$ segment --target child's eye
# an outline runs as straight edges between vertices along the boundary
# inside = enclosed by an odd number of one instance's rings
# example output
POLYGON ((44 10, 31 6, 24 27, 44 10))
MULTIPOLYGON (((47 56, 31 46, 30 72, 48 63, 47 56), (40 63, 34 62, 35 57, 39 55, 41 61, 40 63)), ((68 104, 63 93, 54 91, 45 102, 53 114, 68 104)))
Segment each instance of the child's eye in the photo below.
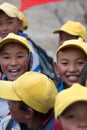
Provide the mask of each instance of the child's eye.
POLYGON ((64 66, 68 64, 67 62, 63 62, 60 64, 64 65, 64 66))
POLYGON ((78 64, 81 65, 86 64, 82 61, 78 61, 78 64))
POLYGON ((14 23, 11 21, 6 22, 9 24, 14 23))
POLYGON ((23 58, 25 56, 19 55, 21 56, 17 56, 17 58, 23 58))
POLYGON ((3 59, 9 59, 11 57, 8 56, 4 56, 3 59))
POLYGON ((12 18, 11 20, 8 20, 7 23, 10 24, 14 22, 12 18))
POLYGON ((73 114, 69 115, 65 118, 71 120, 77 119, 75 118, 77 117, 73 114))

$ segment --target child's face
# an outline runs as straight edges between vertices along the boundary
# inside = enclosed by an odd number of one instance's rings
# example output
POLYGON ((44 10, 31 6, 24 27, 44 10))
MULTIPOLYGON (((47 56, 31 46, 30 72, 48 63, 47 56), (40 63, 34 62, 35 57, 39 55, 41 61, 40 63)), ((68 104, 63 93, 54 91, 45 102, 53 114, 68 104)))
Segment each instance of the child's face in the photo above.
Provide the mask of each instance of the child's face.
POLYGON ((67 33, 61 31, 60 33, 59 31, 59 40, 58 44, 59 46, 63 44, 64 41, 74 39, 78 39, 78 36, 71 35, 67 33))
POLYGON ((63 114, 61 115, 59 119, 60 119, 62 126, 63 130, 87 130, 87 102, 77 102, 73 104, 65 110, 63 114))
POLYGON ((14 32, 12 33, 18 34, 18 32, 22 27, 22 22, 16 18, 12 18, 6 15, 4 12, 0 11, 0 37, 3 38, 9 34, 10 32, 14 32))
POLYGON ((86 62, 87 59, 85 54, 84 53, 84 52, 79 49, 73 48, 66 48, 68 49, 64 49, 64 50, 59 52, 57 58, 56 73, 59 74, 63 81, 69 86, 71 86, 73 83, 78 82, 79 82, 80 75, 83 67, 86 62))
POLYGON ((7 79, 12 81, 16 79, 21 75, 28 70, 29 57, 28 50, 26 49, 22 46, 18 44, 14 43, 8 43, 7 45, 3 46, 1 50, 0 51, 0 59, 1 69, 3 73, 7 76, 7 79))
POLYGON ((20 102, 16 101, 8 101, 8 103, 10 111, 12 118, 13 119, 21 123, 24 123, 26 119, 25 118, 27 114, 27 112, 23 112, 23 110, 20 110, 20 102))

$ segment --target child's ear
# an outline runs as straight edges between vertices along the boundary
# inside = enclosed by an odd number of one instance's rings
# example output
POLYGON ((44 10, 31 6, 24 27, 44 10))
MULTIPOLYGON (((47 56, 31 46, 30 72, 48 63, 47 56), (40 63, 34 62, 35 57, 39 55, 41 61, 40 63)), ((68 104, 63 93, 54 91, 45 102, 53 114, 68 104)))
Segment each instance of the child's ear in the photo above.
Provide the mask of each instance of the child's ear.
POLYGON ((23 21, 21 20, 19 20, 19 30, 22 31, 23 31, 23 21))
POLYGON ((58 66, 56 62, 54 62, 54 68, 57 75, 59 75, 58 66))
POLYGON ((28 108, 28 110, 26 112, 26 119, 31 118, 34 116, 34 112, 32 108, 28 108))
POLYGON ((56 121, 55 119, 53 126, 54 130, 63 130, 62 127, 62 125, 59 119, 57 119, 56 121))

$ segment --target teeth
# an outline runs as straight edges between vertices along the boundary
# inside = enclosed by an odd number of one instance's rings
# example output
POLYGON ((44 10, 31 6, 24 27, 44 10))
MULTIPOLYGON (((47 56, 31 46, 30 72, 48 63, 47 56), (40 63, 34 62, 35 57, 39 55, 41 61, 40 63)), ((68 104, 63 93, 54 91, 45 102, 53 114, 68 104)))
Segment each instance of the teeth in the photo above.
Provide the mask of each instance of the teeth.
POLYGON ((10 70, 10 72, 17 72, 17 70, 10 70))
POLYGON ((69 80, 73 81, 77 81, 78 79, 78 77, 76 76, 69 76, 69 80))

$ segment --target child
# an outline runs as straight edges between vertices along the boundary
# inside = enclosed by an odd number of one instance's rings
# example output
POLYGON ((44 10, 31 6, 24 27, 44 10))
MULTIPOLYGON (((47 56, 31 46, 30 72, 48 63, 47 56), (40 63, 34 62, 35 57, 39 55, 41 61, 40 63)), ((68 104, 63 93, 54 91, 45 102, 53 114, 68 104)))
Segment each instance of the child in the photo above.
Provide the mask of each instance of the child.
MULTIPOLYGON (((23 24, 24 22, 21 17, 19 10, 13 5, 9 3, 5 2, 4 3, 0 5, 0 37, 2 38, 6 37, 9 33, 13 32, 13 33, 17 34, 26 38, 25 34, 22 33, 21 30, 23 28, 23 24)), ((39 62, 38 55, 34 49, 32 44, 31 43, 30 41, 29 44, 30 42, 30 46, 32 53, 32 59, 33 63, 31 69, 32 70, 34 70, 40 72, 40 66, 39 62)))
POLYGON ((12 32, 19 35, 24 37, 29 41, 30 45, 30 49, 32 53, 31 52, 32 65, 31 70, 34 71, 40 72, 45 74, 53 80, 54 80, 55 84, 58 85, 57 83, 57 79, 56 74, 54 69, 53 58, 48 55, 44 49, 43 49, 35 43, 34 42, 28 35, 23 33, 21 30, 23 27, 24 22, 23 18, 20 17, 20 11, 13 5, 9 3, 5 2, 4 3, 0 5, 0 37, 3 38, 6 36, 7 36, 8 33, 12 32))
MULTIPOLYGON (((0 67, 2 68, 0 68, 3 74, 2 79, 3 80, 8 80, 12 81, 16 79, 21 75, 27 71, 30 71, 31 62, 30 57, 30 48, 29 43, 25 38, 12 33, 9 33, 0 43, 0 67)), ((7 101, 5 100, 0 99, 0 120, 2 119, 9 114, 9 110, 8 108, 7 101)))
MULTIPOLYGON (((58 124, 60 120, 62 128, 61 130, 86 130, 87 128, 87 88, 83 86, 78 83, 74 83, 71 87, 65 90, 64 90, 58 94, 56 98, 54 110, 55 112, 56 126, 58 120, 58 124)), ((53 129, 56 130, 58 129, 53 129)))
MULTIPOLYGON (((11 129, 24 130, 51 130, 53 126, 53 120, 54 122, 53 115, 53 110, 52 110, 54 106, 55 100, 57 94, 57 90, 55 85, 51 79, 50 79, 46 76, 45 75, 38 72, 27 72, 14 81, 0 81, 0 98, 7 99, 8 101, 9 107, 13 121, 12 126, 11 124, 11 129), (1 91, 2 90, 4 91, 1 91)), ((6 130, 7 125, 9 121, 7 116, 7 118, 3 119, 0 125, 0 130, 6 130)))
POLYGON ((63 43, 57 50, 56 57, 57 61, 56 62, 56 69, 55 67, 56 72, 60 77, 59 83, 59 87, 58 90, 60 91, 71 86, 73 83, 78 82, 79 82, 79 77, 80 79, 81 72, 84 66, 87 62, 87 44, 84 42, 83 41, 80 37, 79 39, 68 40, 63 43))
POLYGON ((5 38, 1 40, 0 45, 0 64, 1 70, 6 77, 6 79, 11 81, 14 80, 27 71, 31 70, 30 69, 30 48, 29 43, 25 38, 12 33, 9 33, 5 38))
POLYGON ((87 86, 87 64, 85 64, 84 69, 83 67, 80 77, 80 81, 78 82, 84 86, 87 86))
POLYGON ((58 46, 62 45, 63 42, 67 40, 74 39, 78 39, 80 36, 85 42, 86 38, 86 34, 87 36, 86 31, 86 30, 84 26, 79 22, 71 20, 68 20, 65 24, 60 27, 60 29, 54 31, 53 33, 58 34, 59 34, 59 39, 58 46))

